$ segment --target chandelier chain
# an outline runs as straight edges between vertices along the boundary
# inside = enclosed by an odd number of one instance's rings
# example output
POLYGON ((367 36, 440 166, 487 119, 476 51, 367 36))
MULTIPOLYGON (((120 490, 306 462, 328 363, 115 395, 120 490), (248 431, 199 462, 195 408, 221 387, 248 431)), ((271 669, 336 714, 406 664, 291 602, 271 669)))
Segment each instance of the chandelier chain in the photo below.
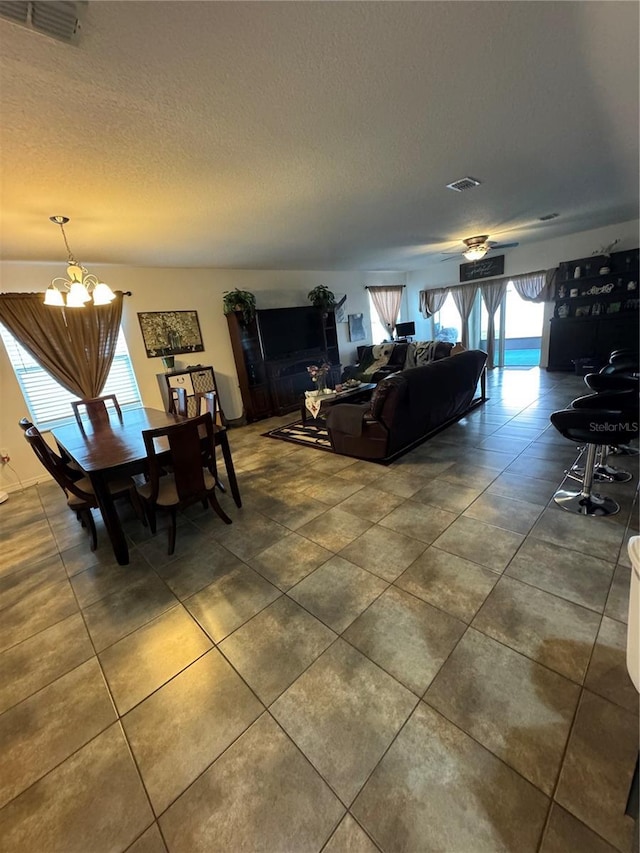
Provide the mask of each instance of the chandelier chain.
POLYGON ((72 252, 70 248, 64 228, 63 223, 58 223, 62 233, 63 238, 68 254, 68 261, 76 265, 79 265, 72 252))

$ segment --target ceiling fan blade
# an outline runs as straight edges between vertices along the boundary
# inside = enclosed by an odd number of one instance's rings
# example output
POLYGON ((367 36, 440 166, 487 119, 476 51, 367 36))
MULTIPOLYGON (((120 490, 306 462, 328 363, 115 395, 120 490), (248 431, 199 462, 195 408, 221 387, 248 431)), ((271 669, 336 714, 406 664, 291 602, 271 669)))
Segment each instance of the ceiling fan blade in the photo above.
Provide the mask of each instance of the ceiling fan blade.
POLYGON ((497 243, 492 245, 491 248, 493 250, 500 249, 504 249, 519 246, 519 242, 513 242, 511 243, 497 243))
POLYGON ((440 262, 444 262, 462 258, 462 254, 458 252, 459 253, 453 253, 452 255, 451 253, 449 257, 444 257, 440 259, 440 262))

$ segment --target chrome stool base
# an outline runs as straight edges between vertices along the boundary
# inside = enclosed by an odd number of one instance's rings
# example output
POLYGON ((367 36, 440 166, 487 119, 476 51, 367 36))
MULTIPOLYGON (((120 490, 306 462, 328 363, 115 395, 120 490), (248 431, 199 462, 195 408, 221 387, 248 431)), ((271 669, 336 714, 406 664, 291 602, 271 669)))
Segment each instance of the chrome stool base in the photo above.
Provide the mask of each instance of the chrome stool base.
MULTIPOLYGON (((594 482, 621 483, 628 482, 634 477, 631 473, 614 467, 609 465, 599 465, 594 468, 593 477, 594 482)), ((578 466, 574 466, 569 470, 564 472, 567 476, 579 482, 584 481, 584 468, 578 466)))
POLYGON ((620 507, 618 503, 610 498, 593 493, 589 496, 582 495, 582 492, 573 492, 562 489, 555 493, 554 498, 555 503, 564 510, 573 513, 588 516, 606 516, 615 514, 620 511, 620 507))
POLYGON ((620 445, 613 448, 610 452, 612 455, 629 456, 638 456, 640 452, 639 448, 629 445, 620 445))

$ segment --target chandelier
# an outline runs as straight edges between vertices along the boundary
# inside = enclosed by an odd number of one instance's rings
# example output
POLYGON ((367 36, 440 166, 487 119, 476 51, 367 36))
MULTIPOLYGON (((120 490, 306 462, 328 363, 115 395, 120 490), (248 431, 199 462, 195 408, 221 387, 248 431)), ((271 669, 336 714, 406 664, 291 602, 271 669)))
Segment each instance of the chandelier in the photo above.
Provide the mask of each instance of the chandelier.
POLYGON ((487 243, 488 235, 482 235, 480 236, 468 238, 463 241, 467 245, 467 250, 463 252, 463 256, 470 261, 476 261, 482 259, 490 249, 491 245, 487 243))
POLYGON ((97 306, 109 304, 115 299, 115 295, 106 283, 101 282, 76 260, 71 252, 64 229, 64 225, 69 222, 69 218, 62 216, 53 216, 49 219, 55 224, 59 225, 68 254, 67 278, 59 277, 54 278, 45 293, 44 305, 72 308, 79 308, 92 301, 97 306))

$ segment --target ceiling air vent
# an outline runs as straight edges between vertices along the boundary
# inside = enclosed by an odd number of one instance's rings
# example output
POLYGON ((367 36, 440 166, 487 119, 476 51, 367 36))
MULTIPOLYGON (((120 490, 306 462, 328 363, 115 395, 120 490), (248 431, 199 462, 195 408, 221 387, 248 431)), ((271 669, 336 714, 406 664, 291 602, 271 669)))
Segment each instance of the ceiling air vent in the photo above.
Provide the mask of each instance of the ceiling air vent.
POLYGON ((0 0, 0 16, 26 27, 31 30, 67 43, 77 44, 80 36, 81 24, 87 5, 87 0, 78 0, 78 2, 66 2, 62 0, 29 0, 29 2, 18 2, 18 0, 0 0))
POLYGON ((467 176, 446 185, 446 187, 457 192, 461 192, 478 186, 482 183, 475 178, 467 176))

